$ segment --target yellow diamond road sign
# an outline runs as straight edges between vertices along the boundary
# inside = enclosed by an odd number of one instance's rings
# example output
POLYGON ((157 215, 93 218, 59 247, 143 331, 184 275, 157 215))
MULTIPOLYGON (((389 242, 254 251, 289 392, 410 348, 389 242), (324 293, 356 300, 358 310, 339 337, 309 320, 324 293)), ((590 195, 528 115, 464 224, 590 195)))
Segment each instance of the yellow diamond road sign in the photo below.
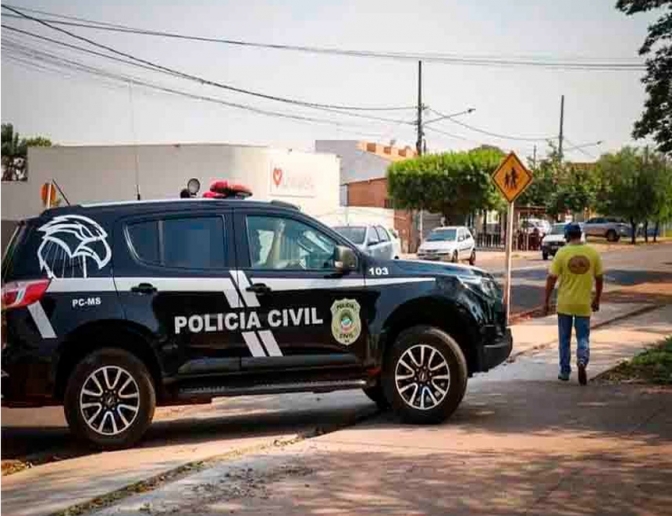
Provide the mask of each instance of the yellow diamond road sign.
POLYGON ((521 162, 514 152, 511 152, 504 160, 493 174, 492 177, 495 184, 509 203, 513 202, 529 185, 532 181, 532 174, 521 162))

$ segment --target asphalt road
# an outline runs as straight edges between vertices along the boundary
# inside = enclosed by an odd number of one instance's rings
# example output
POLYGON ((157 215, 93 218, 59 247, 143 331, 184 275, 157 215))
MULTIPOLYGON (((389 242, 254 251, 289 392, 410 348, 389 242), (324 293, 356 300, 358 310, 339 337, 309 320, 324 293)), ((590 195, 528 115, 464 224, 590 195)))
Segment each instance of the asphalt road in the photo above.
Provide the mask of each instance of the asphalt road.
MULTIPOLYGON (((157 413, 157 422, 151 428, 143 445, 153 447, 195 440, 208 440, 212 436, 266 434, 309 431, 317 427, 332 424, 340 418, 353 415, 353 411, 374 408, 362 394, 348 391, 324 396, 308 395, 269 396, 252 398, 223 399, 207 406, 167 408, 157 413), (195 425, 193 418, 200 419, 195 425)), ((72 440, 66 427, 61 408, 25 409, 10 409, 2 408, 2 461, 10 459, 28 460, 37 463, 90 453, 72 440)), ((672 245, 617 249, 603 254, 608 291, 619 287, 647 283, 672 282, 672 245)), ((545 262, 540 258, 514 259, 512 297, 514 313, 536 308, 542 303, 544 283, 549 262, 545 262)), ((478 265, 489 270, 499 278, 503 277, 503 263, 485 260, 478 265)))

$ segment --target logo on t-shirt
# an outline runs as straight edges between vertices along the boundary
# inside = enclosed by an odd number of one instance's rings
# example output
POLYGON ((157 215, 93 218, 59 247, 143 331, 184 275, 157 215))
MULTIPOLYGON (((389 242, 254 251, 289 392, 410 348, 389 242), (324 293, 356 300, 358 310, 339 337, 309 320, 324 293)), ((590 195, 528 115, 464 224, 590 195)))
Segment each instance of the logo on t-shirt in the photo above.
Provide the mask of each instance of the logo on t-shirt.
POLYGON ((570 272, 574 274, 581 275, 587 273, 590 269, 590 260, 586 256, 578 255, 571 258, 568 263, 568 268, 570 272))

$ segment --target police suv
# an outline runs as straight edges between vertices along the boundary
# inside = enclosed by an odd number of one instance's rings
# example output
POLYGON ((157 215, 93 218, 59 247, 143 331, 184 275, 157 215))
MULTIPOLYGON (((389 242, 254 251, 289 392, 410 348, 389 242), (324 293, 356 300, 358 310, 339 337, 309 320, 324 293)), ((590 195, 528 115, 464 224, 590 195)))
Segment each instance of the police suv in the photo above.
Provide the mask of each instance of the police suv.
POLYGON ((360 388, 381 407, 392 407, 405 422, 438 423, 455 411, 464 396, 468 377, 496 366, 507 358, 512 348, 499 286, 490 275, 479 269, 460 265, 377 259, 363 253, 347 239, 289 204, 235 199, 184 199, 72 206, 50 209, 18 226, 2 262, 3 293, 2 403, 16 408, 62 404, 72 432, 106 450, 136 443, 150 424, 156 405, 203 403, 222 396, 299 392, 321 392, 360 388))

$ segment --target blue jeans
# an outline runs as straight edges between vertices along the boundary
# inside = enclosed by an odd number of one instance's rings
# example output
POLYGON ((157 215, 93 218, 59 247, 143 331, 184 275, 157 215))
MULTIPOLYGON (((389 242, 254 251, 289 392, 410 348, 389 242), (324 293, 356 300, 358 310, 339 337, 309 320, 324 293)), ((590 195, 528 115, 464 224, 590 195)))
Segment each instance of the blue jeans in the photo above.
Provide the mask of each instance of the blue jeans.
POLYGON ((570 364, 571 358, 571 352, 570 348, 573 323, 576 332, 577 344, 577 364, 588 365, 590 354, 589 342, 590 332, 590 317, 574 316, 562 314, 558 314, 559 348, 560 371, 563 375, 571 373, 571 368, 570 364))

